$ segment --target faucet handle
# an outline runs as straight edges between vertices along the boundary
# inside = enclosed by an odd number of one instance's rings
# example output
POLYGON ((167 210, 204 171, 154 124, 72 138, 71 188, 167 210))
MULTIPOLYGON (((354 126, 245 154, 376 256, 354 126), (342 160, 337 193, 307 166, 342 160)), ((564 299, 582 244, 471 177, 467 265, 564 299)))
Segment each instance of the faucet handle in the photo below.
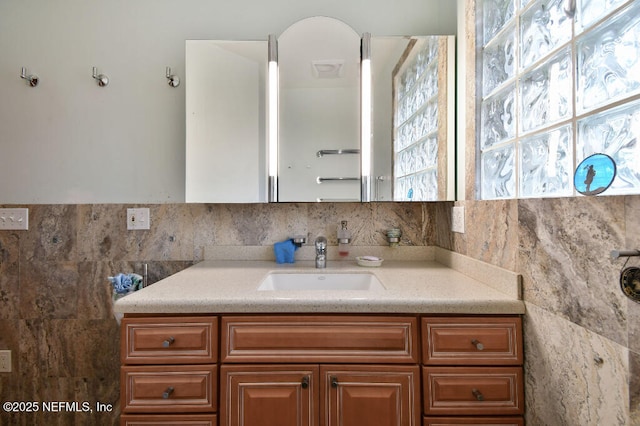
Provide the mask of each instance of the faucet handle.
POLYGON ((301 235, 297 235, 291 238, 291 239, 294 244, 298 247, 300 247, 305 244, 306 244, 306 237, 301 235))

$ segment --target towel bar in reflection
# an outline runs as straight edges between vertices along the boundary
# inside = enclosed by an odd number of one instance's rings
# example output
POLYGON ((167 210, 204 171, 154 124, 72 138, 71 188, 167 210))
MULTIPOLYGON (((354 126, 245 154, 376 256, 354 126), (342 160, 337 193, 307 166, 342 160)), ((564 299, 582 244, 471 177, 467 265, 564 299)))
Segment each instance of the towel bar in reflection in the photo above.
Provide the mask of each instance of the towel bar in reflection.
POLYGON ((317 177, 316 181, 319 184, 330 181, 360 181, 360 177, 317 177))
POLYGON ((337 149, 335 150, 321 150, 317 151, 317 157, 322 157, 325 155, 333 155, 354 154, 358 154, 360 153, 360 149, 337 149))

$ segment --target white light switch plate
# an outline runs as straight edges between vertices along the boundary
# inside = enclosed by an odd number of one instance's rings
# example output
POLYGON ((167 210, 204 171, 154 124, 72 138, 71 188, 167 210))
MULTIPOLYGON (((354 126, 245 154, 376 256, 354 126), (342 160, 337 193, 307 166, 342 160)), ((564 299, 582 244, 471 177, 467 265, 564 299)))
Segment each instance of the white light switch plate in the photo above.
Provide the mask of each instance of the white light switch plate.
POLYGON ((11 355, 11 351, 9 350, 0 350, 0 372, 11 372, 12 370, 11 355))
POLYGON ((127 230, 150 230, 150 215, 149 208, 127 208, 127 230))
POLYGON ((28 208, 0 208, 0 230, 28 230, 28 208))
POLYGON ((451 223, 452 231, 458 233, 465 233, 465 217, 464 206, 454 206, 452 210, 452 218, 451 223))

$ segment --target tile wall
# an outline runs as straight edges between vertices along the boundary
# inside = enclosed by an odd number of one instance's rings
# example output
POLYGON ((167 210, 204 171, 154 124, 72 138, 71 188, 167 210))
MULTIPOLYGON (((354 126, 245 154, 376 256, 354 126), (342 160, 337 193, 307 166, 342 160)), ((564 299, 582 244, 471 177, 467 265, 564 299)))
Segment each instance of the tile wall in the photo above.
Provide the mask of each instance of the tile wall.
MULTIPOLYGON (((524 323, 526 420, 528 425, 581 426, 624 425, 640 425, 640 305, 624 296, 619 285, 619 275, 625 260, 611 260, 610 250, 640 247, 640 196, 620 197, 583 197, 573 198, 456 202, 466 207, 466 234, 452 234, 449 241, 439 241, 439 245, 469 256, 522 274, 524 298, 527 310, 524 323)), ((640 258, 631 258, 628 265, 640 266, 640 258)))
POLYGON ((330 246, 337 244, 335 233, 341 220, 348 220, 353 236, 353 244, 362 246, 385 245, 383 230, 398 226, 404 231, 403 244, 425 246, 435 244, 436 204, 385 203, 349 204, 167 204, 150 206, 151 229, 147 231, 126 231, 126 208, 132 205, 29 205, 29 231, 0 231, 0 349, 12 349, 14 373, 0 373, 0 401, 88 402, 94 412, 46 412, 14 414, 0 413, 0 425, 117 425, 119 409, 119 329, 111 311, 111 290, 107 277, 120 272, 142 272, 143 264, 148 264, 149 282, 153 283, 202 259, 207 246, 269 245, 297 234, 308 234, 311 242, 318 234, 327 236, 330 246), (115 406, 112 412, 96 413, 94 405, 98 402, 115 406))

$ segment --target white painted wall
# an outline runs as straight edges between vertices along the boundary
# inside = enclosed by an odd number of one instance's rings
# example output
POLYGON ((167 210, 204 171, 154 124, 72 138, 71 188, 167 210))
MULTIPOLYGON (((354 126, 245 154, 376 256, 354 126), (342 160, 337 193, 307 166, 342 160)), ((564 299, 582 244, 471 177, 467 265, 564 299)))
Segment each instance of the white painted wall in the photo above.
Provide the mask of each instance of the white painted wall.
POLYGON ((175 1, 161 0, 1 0, 0 5, 0 199, 0 204, 43 203, 157 203, 184 201, 185 164, 185 125, 184 84, 174 90, 166 84, 165 67, 171 65, 173 73, 183 77, 185 39, 265 39, 269 33, 279 34, 295 21, 309 16, 324 15, 343 20, 360 33, 369 32, 375 35, 432 34, 454 33, 456 29, 456 2, 449 0, 329 0, 320 2, 304 0, 244 0, 232 1, 194 0, 175 1), (40 86, 32 89, 18 77, 22 66, 40 77, 40 86), (93 66, 110 77, 110 86, 100 89, 90 75, 93 66))

